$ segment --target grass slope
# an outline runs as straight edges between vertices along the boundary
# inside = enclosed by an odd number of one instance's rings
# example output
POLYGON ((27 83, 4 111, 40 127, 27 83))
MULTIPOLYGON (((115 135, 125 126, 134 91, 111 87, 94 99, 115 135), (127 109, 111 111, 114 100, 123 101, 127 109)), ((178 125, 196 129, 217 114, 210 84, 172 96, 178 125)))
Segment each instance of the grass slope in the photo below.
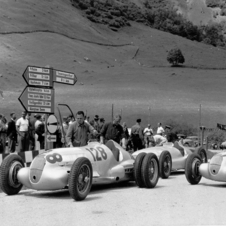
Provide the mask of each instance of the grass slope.
POLYGON ((74 86, 55 84, 56 103, 68 103, 75 112, 81 109, 88 112, 91 118, 96 114, 103 116, 109 121, 111 117, 111 107, 114 103, 114 111, 123 113, 123 121, 127 121, 129 126, 133 124, 137 117, 141 117, 144 123, 150 121, 154 125, 159 121, 165 121, 169 119, 173 119, 197 125, 199 118, 198 108, 202 103, 202 123, 208 126, 215 126, 216 122, 224 123, 225 103, 224 93, 226 76, 225 71, 226 52, 217 48, 188 40, 135 23, 130 27, 126 27, 114 32, 102 25, 94 24, 82 17, 81 12, 70 5, 70 1, 57 0, 47 1, 23 0, 19 1, 11 0, 0 0, 0 75, 0 89, 4 91, 4 99, 0 99, 1 107, 0 111, 8 116, 12 110, 20 114, 22 107, 17 99, 26 85, 22 77, 24 71, 28 65, 43 66, 49 65, 56 69, 74 72, 78 78, 78 83, 74 86), (166 60, 167 52, 176 45, 181 49, 186 61, 184 67, 172 68, 166 60), (84 57, 88 57, 91 61, 86 61, 84 57))

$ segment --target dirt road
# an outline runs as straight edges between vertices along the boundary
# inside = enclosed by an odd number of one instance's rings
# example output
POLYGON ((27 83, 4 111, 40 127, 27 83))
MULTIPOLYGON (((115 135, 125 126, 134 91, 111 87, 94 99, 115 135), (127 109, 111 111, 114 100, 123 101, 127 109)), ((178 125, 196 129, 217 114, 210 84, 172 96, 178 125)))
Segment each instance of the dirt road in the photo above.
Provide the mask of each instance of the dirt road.
POLYGON ((85 201, 79 202, 72 200, 67 190, 55 192, 39 192, 31 190, 24 190, 15 196, 7 196, 3 193, 0 193, 0 226, 18 226, 22 225, 43 226, 71 225, 80 226, 108 226, 121 225, 126 226, 137 225, 141 226, 166 225, 226 225, 226 216, 225 212, 226 198, 226 183, 222 183, 210 181, 203 178, 199 185, 189 185, 186 179, 183 172, 172 173, 170 178, 166 180, 160 179, 155 189, 140 189, 132 182, 126 185, 120 185, 102 186, 94 187, 88 196, 85 201))

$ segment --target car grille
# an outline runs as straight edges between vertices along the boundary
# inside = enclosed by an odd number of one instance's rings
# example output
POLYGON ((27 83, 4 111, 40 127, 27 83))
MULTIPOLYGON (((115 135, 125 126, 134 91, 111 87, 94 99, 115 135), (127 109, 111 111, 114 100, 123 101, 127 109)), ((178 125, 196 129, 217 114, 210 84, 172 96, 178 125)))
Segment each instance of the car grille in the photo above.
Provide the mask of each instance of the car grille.
POLYGON ((33 160, 31 165, 30 168, 30 181, 33 183, 38 183, 41 177, 46 160, 45 161, 44 155, 40 155, 38 156, 33 160))

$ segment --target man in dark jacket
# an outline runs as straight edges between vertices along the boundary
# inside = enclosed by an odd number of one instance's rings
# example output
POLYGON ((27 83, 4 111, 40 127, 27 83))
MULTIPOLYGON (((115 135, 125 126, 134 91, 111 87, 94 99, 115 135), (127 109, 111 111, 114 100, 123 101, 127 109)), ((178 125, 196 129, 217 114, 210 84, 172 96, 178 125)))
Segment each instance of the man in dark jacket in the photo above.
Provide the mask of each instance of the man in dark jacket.
POLYGON ((124 132, 122 126, 120 124, 121 119, 121 115, 116 115, 114 118, 113 122, 109 122, 105 124, 104 125, 101 130, 100 133, 100 143, 104 143, 106 144, 108 140, 113 140, 119 144, 120 144, 120 140, 122 139, 124 132))
POLYGON ((16 124, 15 119, 16 121, 16 115, 15 113, 11 113, 10 115, 11 119, 8 124, 7 134, 8 138, 8 149, 10 153, 11 153, 15 152, 17 139, 17 135, 16 124))

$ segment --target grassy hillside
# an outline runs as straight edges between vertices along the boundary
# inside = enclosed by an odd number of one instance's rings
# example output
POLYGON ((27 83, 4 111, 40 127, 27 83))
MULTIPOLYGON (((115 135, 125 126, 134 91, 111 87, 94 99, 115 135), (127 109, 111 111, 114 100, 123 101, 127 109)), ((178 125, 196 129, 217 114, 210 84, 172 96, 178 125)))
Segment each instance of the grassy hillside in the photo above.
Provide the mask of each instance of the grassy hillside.
POLYGON ((225 119, 225 67, 226 52, 221 49, 184 39, 180 37, 156 30, 135 22, 131 22, 131 26, 122 28, 115 32, 104 25, 93 23, 82 16, 81 12, 71 5, 69 0, 40 1, 30 0, 0 0, 0 89, 4 91, 4 99, 0 99, 1 107, 0 111, 7 115, 12 111, 16 111, 19 115, 22 107, 17 99, 26 85, 22 75, 28 65, 43 66, 49 65, 56 69, 74 72, 78 78, 78 83, 74 86, 55 84, 56 103, 68 103, 75 112, 81 109, 88 112, 91 118, 96 114, 104 116, 108 121, 111 117, 111 107, 113 103, 115 112, 122 112, 123 118, 130 125, 135 121, 137 117, 141 117, 146 124, 148 120, 154 125, 159 121, 163 122, 170 118, 196 125, 199 120, 198 108, 202 103, 202 123, 208 126, 215 126, 216 122, 224 123, 225 119), (179 47, 185 58, 184 67, 176 68, 171 68, 166 59, 168 51, 174 47, 179 47), (86 56, 90 61, 85 60, 86 56))

